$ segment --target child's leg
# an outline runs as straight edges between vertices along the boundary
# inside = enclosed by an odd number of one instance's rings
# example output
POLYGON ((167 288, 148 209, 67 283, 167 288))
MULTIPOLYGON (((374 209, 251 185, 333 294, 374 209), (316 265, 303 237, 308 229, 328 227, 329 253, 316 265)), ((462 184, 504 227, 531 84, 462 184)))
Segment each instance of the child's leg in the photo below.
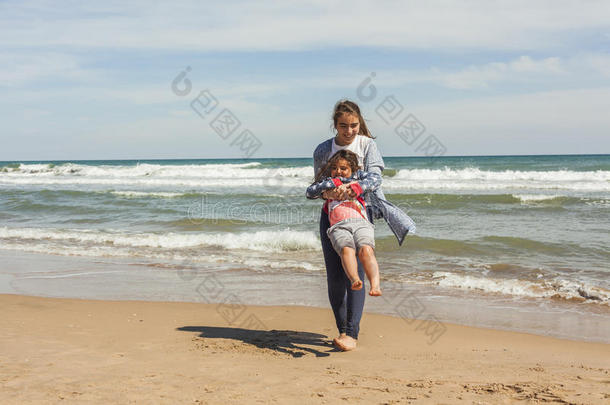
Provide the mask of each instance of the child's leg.
POLYGON ((345 223, 343 222, 339 222, 328 229, 327 233, 333 247, 341 259, 342 265, 346 275, 350 281, 351 286, 351 290, 358 290, 362 289, 363 284, 358 274, 358 264, 356 258, 356 249, 353 236, 350 230, 344 227, 345 223))
POLYGON ((371 289, 368 295, 377 296, 381 296, 381 291, 379 286, 380 281, 378 264, 374 252, 375 243, 374 236, 374 227, 370 222, 363 220, 358 222, 354 227, 353 236, 354 234, 354 241, 360 261, 363 265, 365 273, 371 285, 371 289))
POLYGON ((342 248, 340 256, 344 270, 351 283, 351 290, 359 290, 362 288, 363 284, 358 275, 358 266, 356 258, 355 249, 346 246, 342 248))
POLYGON ((374 253, 374 249, 368 245, 362 245, 359 250, 358 255, 360 260, 363 265, 366 275, 369 280, 371 287, 369 294, 372 296, 378 296, 382 295, 380 288, 380 281, 378 264, 374 253))

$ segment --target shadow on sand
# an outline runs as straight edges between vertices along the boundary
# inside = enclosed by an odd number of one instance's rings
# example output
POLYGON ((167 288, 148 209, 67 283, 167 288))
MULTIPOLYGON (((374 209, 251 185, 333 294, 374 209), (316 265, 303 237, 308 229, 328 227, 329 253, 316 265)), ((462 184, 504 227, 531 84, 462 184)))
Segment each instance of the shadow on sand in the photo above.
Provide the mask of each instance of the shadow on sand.
POLYGON ((302 357, 308 352, 313 354, 317 357, 325 357, 330 355, 329 352, 338 351, 329 341, 327 336, 315 333, 286 330, 272 330, 268 331, 226 327, 198 326, 185 326, 176 329, 180 331, 195 332, 200 333, 199 337, 210 339, 218 338, 223 339, 231 339, 255 346, 262 349, 267 349, 297 357, 302 357), (316 346, 330 350, 323 352, 308 346, 316 346))

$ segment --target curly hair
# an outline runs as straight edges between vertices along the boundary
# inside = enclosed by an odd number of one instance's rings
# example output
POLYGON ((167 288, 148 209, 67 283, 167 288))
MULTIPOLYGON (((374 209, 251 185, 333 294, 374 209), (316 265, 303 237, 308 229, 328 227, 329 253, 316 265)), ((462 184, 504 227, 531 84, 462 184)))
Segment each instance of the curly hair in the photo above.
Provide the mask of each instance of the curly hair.
POLYGON ((328 161, 319 171, 315 178, 316 182, 321 180, 326 177, 330 177, 330 173, 334 165, 341 159, 343 159, 347 161, 353 173, 359 169, 358 156, 354 153, 346 149, 342 149, 335 153, 328 161))

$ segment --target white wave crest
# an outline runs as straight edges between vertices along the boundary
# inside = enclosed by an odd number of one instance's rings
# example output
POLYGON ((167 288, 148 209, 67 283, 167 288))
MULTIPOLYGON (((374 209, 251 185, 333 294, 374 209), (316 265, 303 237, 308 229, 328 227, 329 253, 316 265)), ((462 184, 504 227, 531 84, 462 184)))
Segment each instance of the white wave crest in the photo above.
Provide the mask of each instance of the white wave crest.
POLYGON ((268 252, 278 252, 312 250, 319 250, 320 242, 313 232, 307 232, 287 230, 277 231, 261 231, 249 233, 218 233, 214 234, 200 233, 166 233, 162 234, 150 233, 136 233, 128 234, 120 232, 77 230, 62 230, 38 228, 13 228, 1 227, 0 232, 0 238, 15 239, 32 241, 50 240, 81 244, 108 245, 127 247, 145 247, 169 249, 181 249, 202 246, 216 246, 231 250, 236 249, 243 249, 268 252))
POLYGON ((593 302, 598 302, 606 304, 610 304, 610 291, 584 283, 562 279, 548 280, 537 282, 523 280, 509 279, 499 279, 487 278, 444 272, 434 272, 433 278, 439 286, 466 289, 473 289, 491 293, 498 293, 507 295, 537 298, 544 298, 559 297, 565 299, 584 299, 593 302))
POLYGON ((441 169, 402 169, 394 176, 384 181, 384 189, 393 191, 398 190, 427 189, 444 190, 498 190, 517 189, 550 190, 597 191, 610 191, 610 171, 570 171, 566 170, 544 171, 517 171, 513 170, 497 171, 487 171, 476 168, 453 169, 447 168, 441 169))
POLYGON ((313 176, 313 167, 309 166, 301 167, 273 168, 258 168, 259 162, 239 164, 203 164, 181 165, 143 164, 126 166, 118 165, 86 165, 71 163, 67 163, 55 166, 50 164, 21 164, 18 169, 9 172, 3 173, 3 177, 17 177, 25 175, 30 178, 37 177, 51 177, 55 176, 70 177, 115 178, 137 178, 141 177, 164 178, 190 178, 194 177, 237 178, 288 177, 313 176))
POLYGON ((184 196, 188 194, 186 193, 164 192, 151 192, 129 191, 112 191, 111 194, 124 197, 130 198, 151 197, 170 198, 174 198, 184 196))
POLYGON ((583 198, 583 201, 585 201, 585 204, 591 206, 598 208, 610 208, 610 199, 592 200, 588 198, 583 198))
MULTIPOLYGON (((141 164, 133 166, 105 165, 99 166, 68 163, 55 166, 47 164, 22 164, 16 169, 0 173, 0 184, 13 185, 48 185, 84 187, 89 186, 106 186, 143 192, 143 188, 171 192, 177 190, 226 189, 255 190, 272 193, 276 190, 303 191, 311 182, 313 175, 313 166, 274 168, 263 168, 260 162, 239 164, 203 164, 181 165, 141 164)), ((383 188, 390 193, 406 192, 416 190, 429 190, 505 192, 509 190, 518 190, 516 197, 533 195, 540 191, 555 194, 559 191, 588 192, 610 192, 610 171, 580 171, 562 170, 540 171, 521 171, 517 170, 491 171, 474 168, 453 169, 446 167, 442 169, 401 169, 392 177, 384 177, 383 188)))
POLYGON ((238 187, 305 188, 313 176, 313 166, 279 168, 260 168, 260 162, 240 164, 163 165, 155 164, 141 164, 134 166, 123 166, 107 165, 97 166, 68 163, 56 166, 37 164, 21 164, 18 169, 8 172, 0 172, 0 184, 35 185, 119 186, 140 188, 145 187, 154 188, 163 187, 173 189, 180 187, 195 189, 203 187, 212 188, 238 187))
MULTIPOLYGON (((70 245, 59 248, 55 245, 46 244, 42 241, 38 243, 29 243, 25 244, 16 242, 3 243, 2 248, 27 252, 66 256, 101 257, 154 259, 167 262, 153 267, 176 268, 182 268, 186 265, 190 266, 202 263, 217 264, 229 264, 239 267, 246 267, 253 270, 277 269, 281 270, 288 269, 299 269, 307 271, 322 271, 322 268, 306 261, 286 260, 279 258, 272 260, 261 258, 253 258, 237 255, 192 254, 188 255, 177 252, 146 250, 137 250, 112 246, 98 246, 85 248, 81 246, 70 245), (172 262, 178 262, 178 264, 169 264, 172 262)), ((95 272, 75 273, 69 272, 56 276, 46 276, 42 275, 22 278, 64 278, 95 274, 95 272)))
POLYGON ((539 201, 552 200, 561 196, 556 195, 545 195, 529 194, 526 194, 522 195, 511 195, 515 198, 518 199, 522 202, 526 203, 527 202, 535 202, 539 201))

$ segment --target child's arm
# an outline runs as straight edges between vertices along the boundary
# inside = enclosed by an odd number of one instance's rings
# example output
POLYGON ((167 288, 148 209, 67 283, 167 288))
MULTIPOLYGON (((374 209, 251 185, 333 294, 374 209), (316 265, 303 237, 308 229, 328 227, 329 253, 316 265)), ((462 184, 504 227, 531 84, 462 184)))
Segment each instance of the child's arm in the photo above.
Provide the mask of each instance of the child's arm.
POLYGON ((309 199, 314 199, 319 198, 324 191, 328 190, 333 189, 342 184, 339 179, 327 178, 323 180, 312 184, 307 188, 306 193, 306 197, 309 199))

